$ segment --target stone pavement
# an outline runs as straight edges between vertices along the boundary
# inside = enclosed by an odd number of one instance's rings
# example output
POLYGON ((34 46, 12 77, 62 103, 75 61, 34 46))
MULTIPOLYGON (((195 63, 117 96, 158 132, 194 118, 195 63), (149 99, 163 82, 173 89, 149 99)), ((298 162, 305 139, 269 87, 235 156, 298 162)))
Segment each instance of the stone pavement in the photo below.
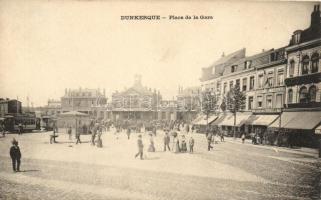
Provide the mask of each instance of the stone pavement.
MULTIPOLYGON (((34 133, 21 135, 9 135, 5 138, 0 138, 0 199, 44 199, 105 199, 318 199, 320 195, 319 181, 320 177, 320 165, 313 155, 296 154, 291 151, 277 151, 248 144, 242 144, 237 141, 231 141, 226 137, 226 142, 213 145, 215 149, 209 153, 206 149, 206 139, 204 135, 194 134, 195 142, 195 154, 186 153, 178 154, 170 152, 162 152, 162 132, 155 137, 156 153, 145 152, 145 160, 133 159, 137 149, 136 144, 137 134, 132 134, 132 139, 128 140, 124 132, 117 137, 112 133, 104 133, 102 138, 104 147, 100 148, 89 145, 90 136, 82 136, 83 144, 75 146, 74 141, 69 141, 67 134, 59 134, 56 144, 49 144, 49 133, 34 133), (10 161, 8 157, 8 151, 12 137, 17 137, 23 154, 22 167, 23 173, 12 173, 10 161)), ((143 138, 146 151, 149 141, 149 136, 145 133, 143 138)))

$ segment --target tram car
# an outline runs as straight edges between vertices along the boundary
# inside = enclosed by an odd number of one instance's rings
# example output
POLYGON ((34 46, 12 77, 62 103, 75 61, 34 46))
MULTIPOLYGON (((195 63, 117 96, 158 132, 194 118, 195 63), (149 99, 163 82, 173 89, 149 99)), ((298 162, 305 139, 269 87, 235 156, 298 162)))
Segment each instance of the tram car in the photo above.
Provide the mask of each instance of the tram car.
POLYGON ((41 119, 41 126, 44 130, 48 131, 52 131, 55 123, 56 123, 57 119, 51 116, 42 116, 41 119))
POLYGON ((25 132, 31 132, 34 130, 40 130, 40 119, 36 117, 35 113, 12 113, 4 116, 4 118, 3 122, 5 130, 11 132, 18 132, 19 130, 19 125, 22 126, 22 131, 25 132))

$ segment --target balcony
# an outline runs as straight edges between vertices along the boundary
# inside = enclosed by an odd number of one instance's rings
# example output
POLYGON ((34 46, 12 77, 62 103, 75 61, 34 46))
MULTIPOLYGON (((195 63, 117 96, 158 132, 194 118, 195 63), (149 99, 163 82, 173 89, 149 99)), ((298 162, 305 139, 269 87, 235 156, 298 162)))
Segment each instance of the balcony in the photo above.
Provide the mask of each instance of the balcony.
POLYGON ((308 103, 291 103, 287 104, 287 108, 291 109, 292 108, 320 108, 321 106, 321 102, 310 102, 308 103))
POLYGON ((283 108, 255 108, 257 109, 252 109, 252 112, 255 113, 280 113, 282 109, 283 108))
POLYGON ((285 80, 285 85, 287 86, 291 86, 303 84, 317 83, 321 82, 321 72, 317 73, 316 73, 304 75, 295 77, 287 78, 285 80))

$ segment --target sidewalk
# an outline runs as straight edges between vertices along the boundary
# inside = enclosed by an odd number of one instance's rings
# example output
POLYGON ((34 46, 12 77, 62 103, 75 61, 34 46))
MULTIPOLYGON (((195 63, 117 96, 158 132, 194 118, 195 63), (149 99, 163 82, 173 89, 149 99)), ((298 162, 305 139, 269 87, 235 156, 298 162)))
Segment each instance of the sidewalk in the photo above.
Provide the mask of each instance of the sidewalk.
MULTIPOLYGON (((299 154, 301 155, 305 155, 313 157, 318 158, 318 151, 317 149, 302 147, 298 147, 294 149, 283 147, 274 146, 268 145, 260 145, 262 144, 254 145, 252 144, 251 140, 247 139, 246 139, 244 144, 246 145, 250 145, 254 147, 260 148, 267 149, 274 151, 278 151, 282 152, 299 154)), ((235 138, 229 137, 225 137, 225 141, 238 144, 242 144, 242 140, 239 138, 233 139, 235 138)))

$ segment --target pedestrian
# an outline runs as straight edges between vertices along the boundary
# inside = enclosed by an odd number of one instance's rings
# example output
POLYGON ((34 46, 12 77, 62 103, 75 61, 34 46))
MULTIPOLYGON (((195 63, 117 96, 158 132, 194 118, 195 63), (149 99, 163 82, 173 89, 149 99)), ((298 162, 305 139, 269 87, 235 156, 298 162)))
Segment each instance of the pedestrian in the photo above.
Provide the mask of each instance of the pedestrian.
POLYGON ((174 151, 175 153, 179 153, 180 151, 180 147, 179 143, 180 145, 179 141, 178 136, 174 136, 174 143, 175 147, 174 151))
POLYGON ((224 132, 222 131, 220 131, 220 136, 221 142, 224 142, 224 132))
POLYGON ((72 140, 72 127, 70 125, 67 131, 69 138, 69 140, 72 140))
POLYGON ((194 133, 195 126, 193 124, 191 129, 192 131, 192 133, 194 133))
POLYGON ((153 136, 154 135, 150 134, 150 144, 148 150, 148 152, 155 152, 155 148, 154 143, 153 136))
POLYGON ((185 137, 186 136, 182 135, 181 144, 181 152, 187 152, 187 147, 185 139, 185 137))
POLYGON ((208 147, 208 151, 209 151, 214 147, 211 145, 213 137, 212 133, 208 133, 207 136, 208 147))
POLYGON ((194 142, 194 138, 191 136, 189 141, 189 145, 190 153, 193 153, 194 142))
POLYGON ((130 138, 131 130, 129 126, 127 129, 127 133, 126 131, 127 135, 129 141, 130 138))
POLYGON ((243 133, 241 137, 242 138, 242 142, 244 145, 245 139, 245 134, 243 133))
POLYGON ((21 158, 21 154, 20 149, 18 145, 18 141, 17 141, 14 139, 13 139, 11 148, 10 149, 10 156, 12 160, 12 165, 14 173, 15 172, 19 172, 20 170, 21 158))
POLYGON ((81 145, 80 135, 80 131, 76 129, 75 131, 76 133, 75 132, 76 140, 76 144, 80 143, 81 145))
POLYGON ((138 138, 137 142, 138 148, 138 152, 135 156, 136 159, 138 155, 139 157, 140 155, 140 159, 143 160, 143 148, 144 146, 142 140, 142 135, 139 135, 138 138))
POLYGON ((169 142, 170 144, 170 137, 168 133, 168 131, 165 132, 164 141, 164 150, 165 152, 167 147, 170 152, 169 142))
POLYGON ((18 126, 19 135, 21 135, 23 131, 23 127, 22 123, 19 123, 18 126))

